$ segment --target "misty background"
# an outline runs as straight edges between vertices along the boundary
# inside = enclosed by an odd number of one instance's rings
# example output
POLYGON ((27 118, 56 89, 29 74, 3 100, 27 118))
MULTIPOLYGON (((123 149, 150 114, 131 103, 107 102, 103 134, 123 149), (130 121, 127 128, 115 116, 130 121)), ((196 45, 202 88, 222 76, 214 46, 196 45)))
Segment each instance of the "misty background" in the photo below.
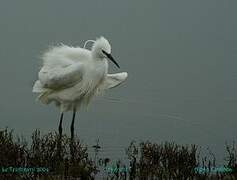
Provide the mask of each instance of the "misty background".
MULTIPOLYGON (((57 130, 59 121, 59 111, 53 105, 47 106, 35 101, 36 95, 32 93, 32 88, 41 64, 40 56, 50 46, 62 43, 73 46, 83 46, 86 39, 94 39, 102 35, 110 41, 112 48, 112 54, 122 68, 118 70, 111 62, 109 72, 128 71, 129 77, 124 84, 107 92, 103 97, 96 98, 92 103, 88 111, 82 111, 77 114, 75 125, 75 131, 85 144, 92 147, 98 138, 104 155, 113 158, 121 158, 124 154, 124 148, 128 146, 131 140, 149 140, 153 142, 175 141, 176 143, 187 144, 195 143, 205 148, 209 147, 216 155, 218 160, 223 161, 226 141, 230 143, 237 138, 237 93, 237 72, 236 68, 237 64, 237 20, 237 0, 212 0, 208 1, 184 0, 157 0, 139 1, 135 0, 72 1, 53 0, 49 1, 12 0, 0 2, 0 80, 1 84, 0 105, 0 128, 8 127, 17 133, 30 137, 31 133, 37 128, 44 133, 57 130)), ((67 113, 63 123, 63 132, 70 134, 71 113, 67 113)))

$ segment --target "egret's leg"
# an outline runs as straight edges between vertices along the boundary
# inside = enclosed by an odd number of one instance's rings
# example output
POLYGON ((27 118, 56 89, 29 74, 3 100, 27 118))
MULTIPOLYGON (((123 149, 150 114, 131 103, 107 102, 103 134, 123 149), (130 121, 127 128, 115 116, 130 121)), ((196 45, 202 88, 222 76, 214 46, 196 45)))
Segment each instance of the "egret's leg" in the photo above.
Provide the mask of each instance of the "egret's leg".
POLYGON ((61 113, 60 117, 60 121, 58 130, 59 132, 59 136, 57 146, 57 150, 58 158, 61 158, 61 146, 62 132, 62 127, 63 113, 61 113))
POLYGON ((58 131, 59 129, 59 136, 61 140, 62 134, 62 125, 63 115, 65 114, 61 113, 59 126, 58 131))
POLYGON ((74 123, 76 114, 76 110, 74 108, 73 113, 73 115, 71 125, 71 139, 73 142, 74 138, 74 123))
POLYGON ((75 152, 74 145, 74 123, 76 114, 76 110, 74 109, 73 111, 73 115, 71 125, 71 137, 70 148, 71 160, 73 163, 74 159, 74 152, 75 154, 74 150, 75 152))

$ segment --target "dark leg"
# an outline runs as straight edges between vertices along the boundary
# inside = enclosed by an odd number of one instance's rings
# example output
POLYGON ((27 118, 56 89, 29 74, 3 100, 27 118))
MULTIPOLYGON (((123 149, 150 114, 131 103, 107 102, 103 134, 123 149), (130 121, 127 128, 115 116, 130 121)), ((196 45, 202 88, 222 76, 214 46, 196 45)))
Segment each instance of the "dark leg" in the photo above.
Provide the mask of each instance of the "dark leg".
POLYGON ((63 117, 63 113, 61 113, 59 126, 58 131, 59 129, 59 136, 61 140, 62 134, 62 123, 63 117))
POLYGON ((75 108, 73 111, 72 123, 71 124, 71 137, 70 148, 71 160, 73 163, 75 158, 74 157, 75 152, 74 143, 74 124, 76 112, 75 108))
POLYGON ((59 126, 58 130, 59 132, 59 136, 57 144, 57 155, 60 160, 61 158, 61 146, 62 132, 62 127, 63 113, 61 113, 59 126))
POLYGON ((74 123, 76 114, 76 110, 74 108, 73 113, 73 115, 71 125, 71 141, 75 140, 74 139, 74 123))

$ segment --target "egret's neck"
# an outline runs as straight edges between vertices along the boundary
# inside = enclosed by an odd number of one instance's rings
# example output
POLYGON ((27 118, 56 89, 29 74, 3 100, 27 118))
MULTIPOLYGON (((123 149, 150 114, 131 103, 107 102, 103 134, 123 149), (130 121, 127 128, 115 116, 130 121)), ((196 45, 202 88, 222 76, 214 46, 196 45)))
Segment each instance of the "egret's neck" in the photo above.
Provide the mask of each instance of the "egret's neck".
POLYGON ((102 60, 104 58, 100 52, 99 54, 99 50, 93 50, 91 51, 92 59, 97 60, 102 60))
POLYGON ((108 62, 106 58, 94 58, 93 61, 94 67, 95 69, 103 74, 105 73, 106 75, 108 71, 108 62))

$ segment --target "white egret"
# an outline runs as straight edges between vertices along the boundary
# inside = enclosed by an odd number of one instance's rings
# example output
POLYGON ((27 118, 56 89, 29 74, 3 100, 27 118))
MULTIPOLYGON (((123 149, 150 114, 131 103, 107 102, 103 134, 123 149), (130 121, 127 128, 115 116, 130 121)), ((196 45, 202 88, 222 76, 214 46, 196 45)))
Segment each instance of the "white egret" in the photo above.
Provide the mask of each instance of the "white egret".
POLYGON ((38 100, 44 104, 48 104, 54 102, 56 106, 60 108, 60 113, 59 134, 62 134, 62 127, 63 113, 67 111, 73 111, 73 115, 71 125, 71 137, 73 140, 74 134, 74 122, 76 113, 82 105, 88 105, 93 96, 97 95, 124 82, 128 76, 127 72, 124 72, 112 74, 108 74, 108 59, 110 60, 119 68, 118 64, 111 55, 111 47, 108 41, 103 37, 99 37, 96 41, 88 40, 93 42, 92 50, 85 49, 86 42, 83 48, 77 47, 71 47, 63 44, 59 46, 53 47, 43 54, 43 65, 38 74, 38 78, 33 87, 33 93, 39 93, 38 100))

